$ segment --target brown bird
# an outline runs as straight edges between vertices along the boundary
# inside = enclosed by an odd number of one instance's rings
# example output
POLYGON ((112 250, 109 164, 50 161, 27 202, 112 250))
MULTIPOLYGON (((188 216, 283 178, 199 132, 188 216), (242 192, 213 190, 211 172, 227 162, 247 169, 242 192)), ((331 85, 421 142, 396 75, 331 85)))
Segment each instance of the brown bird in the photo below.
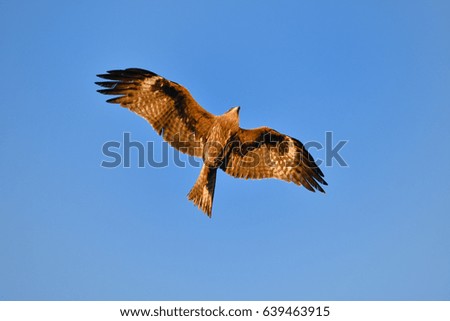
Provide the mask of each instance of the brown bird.
POLYGON ((322 172, 316 164, 313 158, 298 140, 267 127, 261 127, 254 129, 242 129, 239 125, 239 107, 232 108, 222 115, 216 116, 203 109, 193 98, 187 89, 175 82, 170 81, 150 71, 134 68, 122 70, 112 70, 96 76, 110 81, 95 82, 106 89, 97 90, 103 94, 119 96, 106 101, 110 103, 117 103, 129 109, 147 120, 160 136, 178 151, 204 159, 199 177, 187 197, 211 218, 217 170, 220 169, 232 176, 239 178, 252 179, 275 178, 301 185, 311 191, 325 192, 320 184, 327 185, 322 172))

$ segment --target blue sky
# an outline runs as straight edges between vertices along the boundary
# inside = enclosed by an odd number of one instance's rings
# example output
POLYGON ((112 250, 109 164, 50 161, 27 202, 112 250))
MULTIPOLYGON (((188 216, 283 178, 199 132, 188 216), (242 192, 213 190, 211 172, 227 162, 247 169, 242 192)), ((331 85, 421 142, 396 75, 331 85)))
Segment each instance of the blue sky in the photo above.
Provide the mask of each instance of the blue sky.
MULTIPOLYGON (((148 1, 83 1, 78 2, 44 1, 0 1, 0 40, 2 115, 0 119, 0 299, 11 300, 450 300, 450 173, 448 169, 450 129, 450 5, 448 1, 148 1), (321 165, 329 184, 325 195, 277 180, 249 181, 235 179, 219 172, 212 219, 208 219, 185 198, 200 170, 194 167, 178 168, 172 161, 166 168, 138 168, 136 154, 132 154, 132 168, 101 168, 103 143, 122 140, 123 133, 128 132, 135 141, 161 143, 161 139, 144 120, 124 109, 105 103, 105 97, 96 92, 95 75, 105 70, 141 66, 186 86, 201 105, 217 115, 239 104, 242 128, 266 125, 306 142, 316 141, 325 144, 325 132, 332 132, 334 141, 349 140, 341 152, 349 167, 321 165)), ((325 158, 324 150, 310 149, 316 160, 325 158)))

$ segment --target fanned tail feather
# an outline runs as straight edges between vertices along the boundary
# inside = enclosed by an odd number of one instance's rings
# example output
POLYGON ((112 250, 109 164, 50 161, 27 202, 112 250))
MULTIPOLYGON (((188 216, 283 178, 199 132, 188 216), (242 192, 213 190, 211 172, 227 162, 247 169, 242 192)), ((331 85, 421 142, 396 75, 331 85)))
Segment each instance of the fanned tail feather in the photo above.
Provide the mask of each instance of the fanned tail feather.
POLYGON ((206 214, 211 217, 212 213, 212 209, 214 194, 216 178, 217 168, 211 168, 203 164, 202 168, 198 178, 188 195, 188 199, 190 200, 197 206, 206 214))

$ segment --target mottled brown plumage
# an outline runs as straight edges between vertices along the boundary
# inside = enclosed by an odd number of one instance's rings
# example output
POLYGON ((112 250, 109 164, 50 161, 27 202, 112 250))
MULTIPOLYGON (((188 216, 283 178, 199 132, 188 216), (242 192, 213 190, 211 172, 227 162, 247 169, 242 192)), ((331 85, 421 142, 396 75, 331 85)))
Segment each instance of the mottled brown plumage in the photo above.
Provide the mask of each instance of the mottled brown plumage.
POLYGON ((97 76, 109 80, 95 83, 105 88, 97 91, 103 94, 119 96, 106 101, 112 103, 117 103, 144 117, 161 136, 177 150, 203 159, 203 164, 199 177, 188 195, 189 200, 193 201, 201 210, 211 217, 217 169, 221 169, 230 175, 239 178, 252 179, 275 178, 301 185, 311 191, 325 192, 320 184, 327 185, 323 174, 301 142, 267 127, 246 130, 239 127, 239 107, 234 107, 221 116, 215 116, 201 107, 184 87, 147 70, 133 68, 122 70, 113 70, 97 76))

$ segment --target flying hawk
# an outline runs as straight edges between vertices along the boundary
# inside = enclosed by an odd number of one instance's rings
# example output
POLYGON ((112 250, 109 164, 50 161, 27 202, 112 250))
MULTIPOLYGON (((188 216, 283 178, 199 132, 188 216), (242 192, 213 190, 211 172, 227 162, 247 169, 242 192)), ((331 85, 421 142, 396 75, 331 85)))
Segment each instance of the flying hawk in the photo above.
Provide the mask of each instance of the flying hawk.
POLYGON ((313 158, 298 140, 267 127, 261 127, 254 129, 244 129, 239 127, 239 107, 230 108, 225 114, 218 116, 209 113, 196 102, 187 89, 175 82, 170 81, 150 71, 134 68, 122 70, 112 70, 96 76, 108 80, 95 83, 104 88, 97 91, 103 94, 119 96, 106 101, 129 109, 147 120, 162 138, 179 151, 204 159, 198 179, 189 193, 188 198, 211 218, 217 170, 221 169, 233 177, 251 179, 275 178, 301 185, 311 191, 325 192, 320 184, 327 185, 322 172, 316 164, 313 158))

